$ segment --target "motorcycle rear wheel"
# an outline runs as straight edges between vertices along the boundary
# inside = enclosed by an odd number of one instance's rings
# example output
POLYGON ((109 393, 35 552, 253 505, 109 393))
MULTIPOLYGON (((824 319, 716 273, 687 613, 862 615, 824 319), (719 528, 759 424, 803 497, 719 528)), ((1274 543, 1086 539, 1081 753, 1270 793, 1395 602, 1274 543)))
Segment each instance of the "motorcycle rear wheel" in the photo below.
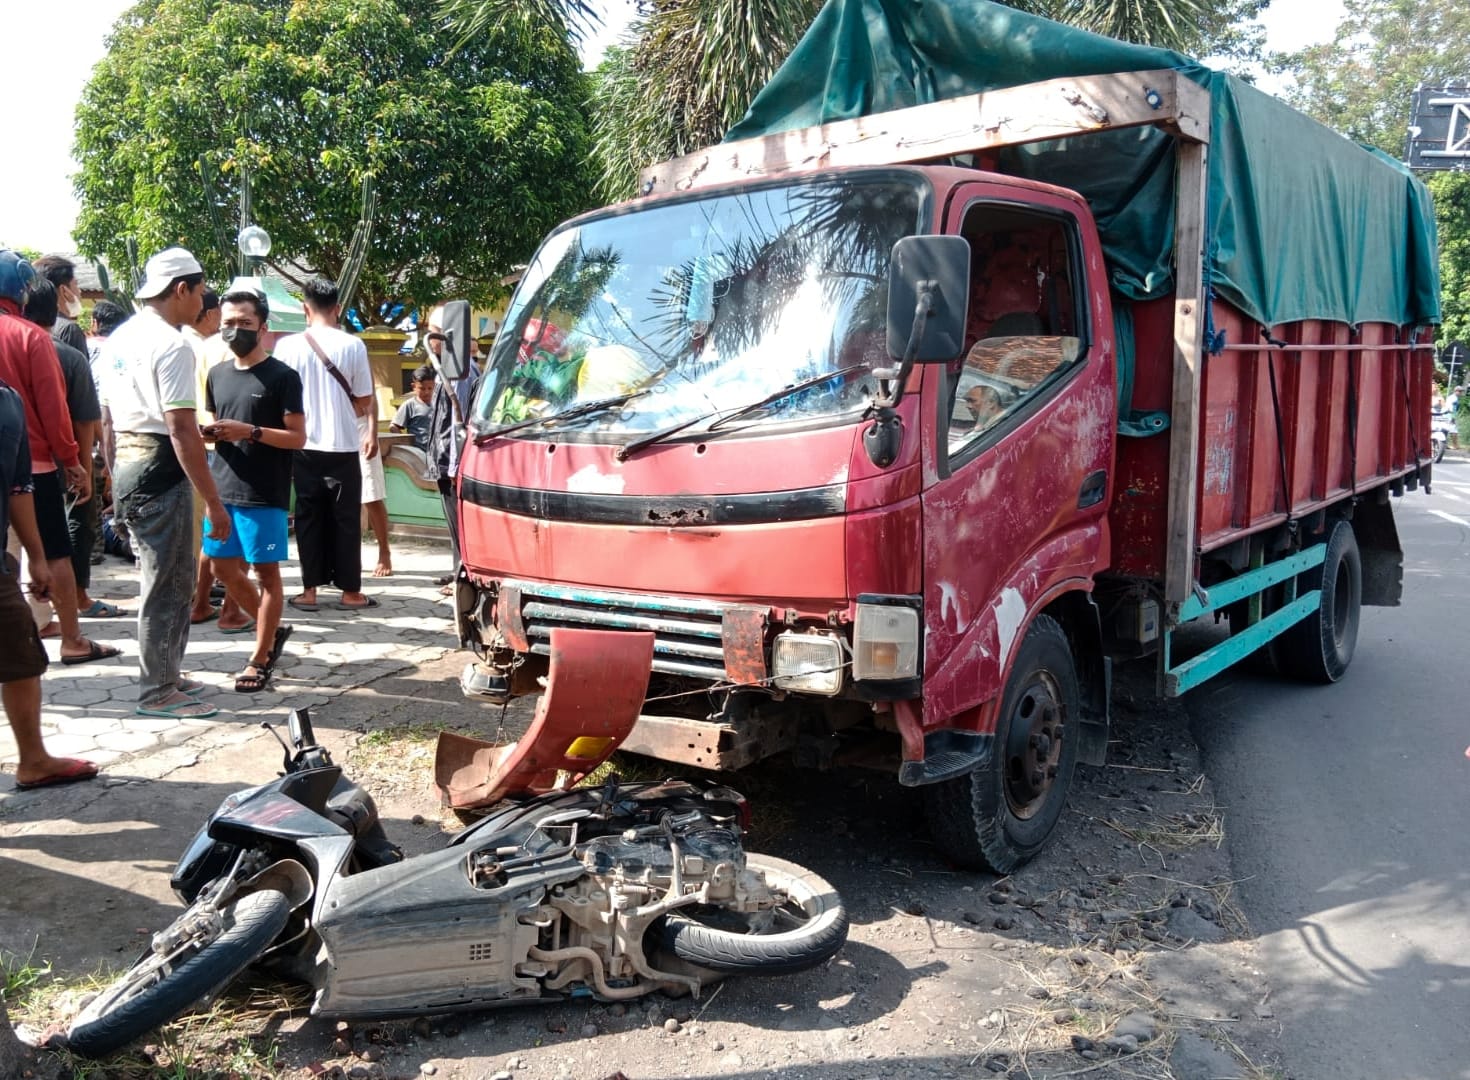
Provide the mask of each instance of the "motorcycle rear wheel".
POLYGON ((222 909, 224 928, 219 936, 190 949, 176 962, 156 967, 151 956, 145 957, 97 997, 74 1021, 67 1035, 68 1049, 83 1056, 95 1058, 106 1056, 165 1023, 224 988, 265 951, 286 925, 291 906, 284 893, 267 889, 243 895, 222 909))
POLYGON ((789 898, 788 903, 770 913, 753 916, 716 909, 687 909, 668 914, 661 929, 662 946, 684 961, 716 972, 764 975, 788 974, 814 967, 835 955, 847 938, 848 920, 842 901, 833 886, 814 873, 795 864, 766 855, 747 854, 747 867, 762 874, 773 890, 784 892, 789 898))

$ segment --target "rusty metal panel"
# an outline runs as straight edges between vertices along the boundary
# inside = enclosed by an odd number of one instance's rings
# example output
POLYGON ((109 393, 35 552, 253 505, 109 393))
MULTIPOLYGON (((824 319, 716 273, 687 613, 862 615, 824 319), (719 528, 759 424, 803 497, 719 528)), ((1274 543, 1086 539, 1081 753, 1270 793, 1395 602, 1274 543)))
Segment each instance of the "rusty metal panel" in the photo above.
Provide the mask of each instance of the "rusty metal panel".
POLYGON ((436 752, 435 781, 453 808, 469 808, 491 805, 511 793, 544 792, 559 786, 565 778, 572 784, 605 760, 630 733, 646 693, 654 642, 652 633, 558 628, 551 635, 550 677, 530 727, 518 742, 503 747, 449 732, 441 732, 436 752))
POLYGON ((790 710, 772 710, 764 714, 748 716, 735 723, 724 723, 673 716, 642 715, 619 749, 664 761, 681 763, 716 771, 736 770, 796 746, 800 725, 790 710))
POLYGON ((497 624, 503 638, 513 650, 523 653, 529 651, 530 646, 522 618, 521 592, 517 586, 503 583, 499 586, 496 610, 497 624))
POLYGON ((767 673, 765 658, 765 639, 769 616, 769 608, 750 606, 738 606, 725 609, 722 620, 722 639, 725 674, 728 679, 739 685, 752 685, 764 683, 767 673))

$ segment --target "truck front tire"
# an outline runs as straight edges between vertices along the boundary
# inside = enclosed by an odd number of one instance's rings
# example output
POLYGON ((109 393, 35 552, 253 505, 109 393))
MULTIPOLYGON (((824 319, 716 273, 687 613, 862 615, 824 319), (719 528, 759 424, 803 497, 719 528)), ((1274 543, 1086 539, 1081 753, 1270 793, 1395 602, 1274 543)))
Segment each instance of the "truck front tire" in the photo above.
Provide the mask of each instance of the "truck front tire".
POLYGON ((1039 615, 1023 638, 1003 694, 990 761, 969 775, 925 787, 926 810, 931 832, 940 848, 956 864, 967 869, 1006 874, 1039 853, 1060 817, 1075 766, 1080 732, 1080 691, 1070 643, 1060 624, 1048 615, 1039 615))
POLYGON ((1320 604, 1310 616, 1293 626, 1276 640, 1274 652, 1279 670, 1290 677, 1317 683, 1333 683, 1342 678, 1353 658, 1361 615, 1362 583, 1361 557, 1351 522, 1338 519, 1328 531, 1326 555, 1322 566, 1298 577, 1301 590, 1321 589, 1320 604))

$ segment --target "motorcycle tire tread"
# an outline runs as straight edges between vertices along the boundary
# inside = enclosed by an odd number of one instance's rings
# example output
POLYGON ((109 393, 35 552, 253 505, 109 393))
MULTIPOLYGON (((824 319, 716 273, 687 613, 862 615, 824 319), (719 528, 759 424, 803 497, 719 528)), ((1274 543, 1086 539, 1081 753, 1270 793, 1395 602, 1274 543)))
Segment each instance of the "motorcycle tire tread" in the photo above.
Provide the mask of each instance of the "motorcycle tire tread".
POLYGON ((282 892, 267 889, 242 895, 225 909, 229 921, 223 933, 169 974, 116 1009, 73 1025, 67 1036, 68 1049, 82 1056, 93 1058, 105 1057, 137 1038, 165 1024, 201 1000, 216 994, 252 964, 284 929, 290 912, 290 902, 282 892))
POLYGON ((675 912, 667 916, 661 930, 662 946, 684 961, 715 972, 763 975, 790 974, 811 968, 834 956, 848 938, 848 918, 837 891, 821 877, 795 864, 764 855, 747 855, 747 867, 763 872, 778 888, 794 884, 817 904, 816 914, 799 929, 771 935, 741 934, 709 926, 675 912))

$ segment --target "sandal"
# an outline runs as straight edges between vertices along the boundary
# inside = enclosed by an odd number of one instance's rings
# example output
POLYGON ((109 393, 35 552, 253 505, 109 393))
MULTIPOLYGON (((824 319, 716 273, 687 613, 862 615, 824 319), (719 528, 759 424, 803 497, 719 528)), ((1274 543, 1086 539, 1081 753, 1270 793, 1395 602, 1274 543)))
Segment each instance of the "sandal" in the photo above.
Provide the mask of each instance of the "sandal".
POLYGON ((103 645, 85 638, 88 646, 88 652, 80 655, 62 655, 61 660, 62 664, 68 666, 77 665, 103 659, 109 659, 121 656, 121 650, 115 647, 103 645))
POLYGON ((98 599, 94 599, 89 607, 78 612, 80 618, 114 618, 131 616, 131 612, 124 611, 113 605, 98 599))
POLYGON ((250 660, 242 673, 236 676, 234 683, 234 690, 239 693, 253 694, 266 689, 270 679, 272 666, 269 661, 260 661, 250 660))
POLYGON ((236 677, 234 687, 237 693, 258 693, 267 688, 275 666, 281 657, 285 645, 293 633, 293 626, 282 624, 275 632, 271 649, 265 661, 252 660, 247 663, 246 670, 236 677))

